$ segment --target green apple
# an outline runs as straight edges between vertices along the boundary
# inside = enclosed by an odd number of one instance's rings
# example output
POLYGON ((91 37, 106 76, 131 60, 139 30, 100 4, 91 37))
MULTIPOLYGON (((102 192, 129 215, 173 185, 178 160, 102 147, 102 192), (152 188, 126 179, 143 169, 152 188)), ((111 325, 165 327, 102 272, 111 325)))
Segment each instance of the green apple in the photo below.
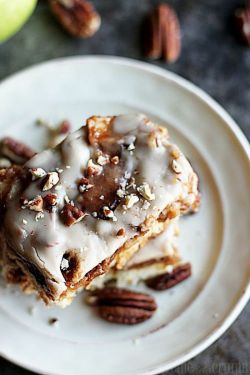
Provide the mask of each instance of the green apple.
POLYGON ((29 17, 33 11, 36 5, 37 0, 0 0, 0 43, 6 40, 13 35, 19 30, 29 17))

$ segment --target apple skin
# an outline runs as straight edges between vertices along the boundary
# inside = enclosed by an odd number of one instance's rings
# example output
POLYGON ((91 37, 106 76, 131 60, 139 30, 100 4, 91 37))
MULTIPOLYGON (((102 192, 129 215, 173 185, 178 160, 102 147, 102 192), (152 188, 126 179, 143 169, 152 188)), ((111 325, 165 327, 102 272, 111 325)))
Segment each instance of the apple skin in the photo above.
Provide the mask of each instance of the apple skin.
POLYGON ((0 13, 1 17, 0 26, 0 43, 3 42, 15 34, 23 25, 31 15, 37 3, 37 0, 0 0, 0 13))

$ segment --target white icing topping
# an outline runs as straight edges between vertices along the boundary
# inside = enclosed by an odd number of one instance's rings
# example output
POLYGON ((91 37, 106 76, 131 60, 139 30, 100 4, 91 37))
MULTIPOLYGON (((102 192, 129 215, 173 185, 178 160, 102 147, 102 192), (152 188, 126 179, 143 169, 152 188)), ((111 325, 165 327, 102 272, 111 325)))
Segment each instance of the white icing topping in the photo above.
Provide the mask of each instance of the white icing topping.
POLYGON ((124 148, 120 157, 125 162, 127 169, 125 178, 133 175, 137 187, 147 183, 154 198, 149 205, 145 204, 145 199, 134 189, 133 193, 138 195, 140 200, 132 205, 124 214, 123 202, 114 210, 116 221, 98 219, 88 215, 80 223, 67 227, 61 220, 58 213, 63 209, 65 197, 76 203, 79 192, 77 182, 83 175, 83 169, 87 167, 89 160, 93 158, 94 148, 88 144, 87 138, 88 128, 84 127, 68 136, 57 148, 44 151, 34 156, 26 165, 27 169, 36 168, 42 168, 46 173, 53 172, 59 169, 62 173, 58 174, 59 182, 50 191, 42 191, 40 179, 31 182, 23 193, 26 199, 30 200, 39 195, 43 197, 49 193, 57 193, 57 211, 48 212, 44 210, 44 216, 36 220, 35 213, 28 209, 20 209, 20 196, 15 197, 9 202, 5 220, 5 229, 7 241, 14 250, 22 256, 40 267, 52 279, 51 283, 57 288, 57 298, 66 288, 65 281, 60 268, 65 253, 70 251, 77 255, 80 262, 79 279, 106 258, 110 256, 130 238, 134 236, 136 232, 135 228, 143 223, 148 216, 157 217, 167 205, 171 204, 178 200, 186 200, 190 205, 194 202, 197 191, 197 183, 194 183, 190 192, 190 181, 194 176, 193 170, 187 160, 181 152, 177 162, 182 172, 177 176, 171 168, 172 157, 171 152, 173 145, 168 141, 168 137, 157 126, 150 122, 142 115, 122 115, 112 120, 112 134, 120 134, 116 143, 128 145, 132 142, 135 147, 132 152, 124 148), (125 228, 125 236, 116 236, 117 231, 121 228, 125 228))
MULTIPOLYGON (((123 134, 127 134, 137 130, 139 126, 144 126, 145 122, 145 116, 142 114, 128 114, 126 115, 121 115, 117 117, 116 118, 113 125, 113 129, 115 133, 123 134)), ((133 143, 134 139, 132 135, 133 134, 130 134, 130 138, 131 139, 127 138, 128 144, 129 144, 133 143)))

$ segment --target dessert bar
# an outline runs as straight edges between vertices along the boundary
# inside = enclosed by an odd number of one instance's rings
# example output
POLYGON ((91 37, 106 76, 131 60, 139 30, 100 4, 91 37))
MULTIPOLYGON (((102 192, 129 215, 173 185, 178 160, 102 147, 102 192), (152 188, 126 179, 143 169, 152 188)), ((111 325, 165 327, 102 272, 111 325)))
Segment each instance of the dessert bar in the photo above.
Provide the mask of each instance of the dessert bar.
POLYGON ((167 129, 154 123, 141 114, 131 114, 109 117, 94 116, 88 119, 85 126, 67 136, 65 140, 53 149, 49 149, 35 155, 22 166, 17 168, 9 180, 5 191, 2 218, 2 253, 3 272, 6 276, 10 268, 20 270, 25 286, 24 290, 35 290, 47 304, 54 303, 63 306, 69 303, 77 291, 87 287, 96 277, 109 271, 111 267, 122 269, 140 248, 144 246, 150 238, 157 236, 175 219, 191 210, 196 210, 199 204, 198 179, 190 164, 178 147, 170 141, 167 129))

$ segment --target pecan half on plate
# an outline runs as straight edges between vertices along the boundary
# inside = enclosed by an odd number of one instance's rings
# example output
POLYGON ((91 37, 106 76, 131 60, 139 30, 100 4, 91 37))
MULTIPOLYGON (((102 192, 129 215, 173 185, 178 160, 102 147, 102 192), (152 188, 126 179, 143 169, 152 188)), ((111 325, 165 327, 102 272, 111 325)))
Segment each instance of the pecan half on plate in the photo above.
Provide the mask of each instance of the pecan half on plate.
POLYGON ((146 280, 146 285, 152 289, 157 290, 164 290, 169 289, 180 283, 186 279, 191 276, 191 265, 190 263, 186 263, 175 268, 172 272, 168 272, 164 274, 155 277, 149 278, 151 279, 146 280))
POLYGON ((87 303, 98 307, 99 313, 102 318, 110 322, 114 323, 131 325, 141 323, 151 318, 157 308, 157 305, 153 297, 147 294, 130 291, 131 290, 110 287, 106 287, 108 288, 101 289, 91 292, 87 299, 87 303))

